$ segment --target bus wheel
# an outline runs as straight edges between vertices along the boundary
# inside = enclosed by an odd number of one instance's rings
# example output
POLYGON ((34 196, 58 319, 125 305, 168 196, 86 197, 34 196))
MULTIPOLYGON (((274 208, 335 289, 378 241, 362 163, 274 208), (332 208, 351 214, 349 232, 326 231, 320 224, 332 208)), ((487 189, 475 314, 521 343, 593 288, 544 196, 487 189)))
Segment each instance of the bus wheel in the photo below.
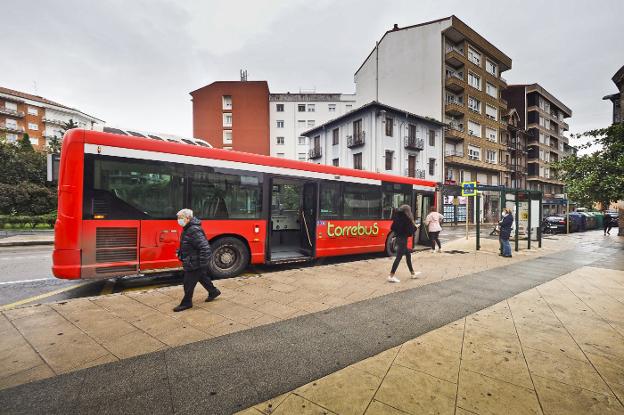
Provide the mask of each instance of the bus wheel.
POLYGON ((388 237, 386 241, 385 251, 387 256, 395 256, 397 251, 396 246, 396 236, 394 232, 391 232, 388 237))
POLYGON ((245 244, 237 238, 229 237, 225 237, 217 240, 211 244, 212 250, 212 255, 209 267, 211 276, 215 278, 223 278, 232 277, 242 273, 245 268, 248 264, 250 259, 250 254, 249 250, 245 244))

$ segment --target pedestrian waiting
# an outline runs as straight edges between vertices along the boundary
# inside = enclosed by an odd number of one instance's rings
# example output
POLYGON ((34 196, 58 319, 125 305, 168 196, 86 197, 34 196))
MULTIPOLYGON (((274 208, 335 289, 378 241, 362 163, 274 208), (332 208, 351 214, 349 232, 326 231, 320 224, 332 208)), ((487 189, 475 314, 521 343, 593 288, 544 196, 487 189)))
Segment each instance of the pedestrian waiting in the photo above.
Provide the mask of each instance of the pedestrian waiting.
POLYGON ((514 220, 511 209, 505 208, 502 214, 502 219, 499 223, 499 242, 501 251, 500 256, 507 257, 512 258, 511 247, 509 240, 512 230, 514 220))
POLYGON ((436 243, 438 247, 438 253, 442 252, 441 247, 441 243, 439 239, 439 235, 442 230, 442 226, 441 225, 444 219, 443 215, 436 211, 436 208, 432 206, 429 210, 429 213, 425 219, 425 224, 427 227, 428 233, 432 248, 432 251, 435 252, 436 243))
POLYGON ((394 215, 391 230, 395 233, 396 253, 396 257, 392 266, 388 281, 394 283, 399 283, 400 281, 395 275, 397 269, 403 256, 405 256, 408 268, 411 274, 411 278, 415 279, 420 272, 415 272, 412 265, 410 251, 407 246, 408 240, 409 237, 413 237, 417 229, 411 209, 409 205, 401 205, 394 215))
POLYGON ((204 232, 201 226, 201 221, 197 218, 193 216, 193 211, 189 209, 182 209, 177 214, 178 223, 183 229, 180 239, 180 247, 178 251, 178 259, 183 263, 184 277, 183 283, 184 291, 184 296, 180 304, 173 309, 174 312, 179 312, 191 308, 194 290, 198 282, 207 290, 208 294, 206 302, 212 301, 218 297, 221 293, 213 284, 208 275, 208 266, 211 255, 211 248, 204 232))

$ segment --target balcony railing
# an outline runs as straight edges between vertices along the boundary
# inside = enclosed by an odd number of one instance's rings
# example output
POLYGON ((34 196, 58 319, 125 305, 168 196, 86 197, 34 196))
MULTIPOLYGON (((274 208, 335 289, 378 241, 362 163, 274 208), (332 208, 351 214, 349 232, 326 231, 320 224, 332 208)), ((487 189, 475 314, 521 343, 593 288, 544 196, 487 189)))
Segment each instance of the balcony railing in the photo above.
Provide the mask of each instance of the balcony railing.
POLYGON ((464 126, 462 123, 452 122, 450 122, 448 123, 450 131, 451 130, 455 130, 456 131, 463 132, 465 131, 464 126))
POLYGON ((415 150, 419 151, 424 149, 424 140, 419 138, 415 137, 406 136, 404 139, 404 146, 406 149, 415 150))
POLYGON ((449 78, 453 77, 463 81, 464 79, 464 77, 463 72, 454 71, 447 69, 446 72, 446 77, 449 78))
POLYGON ((463 150, 446 150, 444 155, 449 157, 451 156, 464 157, 464 153, 463 150))
POLYGON ((43 119, 44 123, 53 124, 61 126, 65 125, 65 123, 63 120, 55 119, 44 117, 43 119))
POLYGON ((21 126, 4 125, 0 125, 0 130, 15 133, 23 133, 25 132, 25 128, 21 126))
POLYGON ((522 164, 516 164, 509 162, 507 162, 504 164, 506 168, 513 172, 522 173, 526 173, 526 166, 522 164))
POLYGON ((446 103, 449 104, 463 105, 464 104, 463 97, 458 97, 451 95, 446 94, 446 103))
POLYGON ((322 148, 320 147, 314 147, 310 149, 308 155, 309 159, 317 159, 322 157, 322 148))
POLYGON ((406 168, 406 176, 414 178, 418 178, 423 179, 425 178, 425 171, 421 169, 414 169, 406 168))
POLYGON ((4 107, 0 107, 0 114, 3 114, 19 118, 24 117, 24 112, 11 109, 4 107))
POLYGON ((347 146, 348 148, 352 148, 362 146, 365 144, 365 133, 366 132, 362 131, 352 136, 347 136, 347 146))
POLYGON ((447 45, 446 48, 446 52, 448 53, 454 51, 462 55, 463 57, 464 53, 464 50, 460 48, 453 46, 447 45))

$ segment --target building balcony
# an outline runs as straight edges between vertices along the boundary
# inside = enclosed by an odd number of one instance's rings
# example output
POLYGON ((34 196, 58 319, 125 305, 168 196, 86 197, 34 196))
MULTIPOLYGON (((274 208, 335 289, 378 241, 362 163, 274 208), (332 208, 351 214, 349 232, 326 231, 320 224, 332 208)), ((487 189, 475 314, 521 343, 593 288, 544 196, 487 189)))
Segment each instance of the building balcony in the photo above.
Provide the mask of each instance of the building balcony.
POLYGON ((422 151, 424 148, 424 140, 416 137, 411 137, 407 136, 405 137, 404 138, 404 148, 410 150, 422 151))
POLYGON ((0 131, 6 131, 12 133, 23 133, 25 132, 25 128, 21 126, 14 126, 4 125, 0 125, 0 131))
POLYGON ((66 125, 64 121, 59 119, 55 119, 44 117, 43 120, 44 123, 62 126, 66 125))
POLYGON ((455 164, 468 167, 472 167, 487 170, 499 172, 503 171, 507 171, 507 169, 504 162, 490 162, 481 160, 477 158, 464 157, 462 152, 454 152, 449 155, 449 151, 445 151, 445 162, 447 165, 451 165, 455 164))
POLYGON ((449 140, 460 141, 465 140, 469 137, 465 131, 465 126, 461 123, 449 123, 449 127, 445 131, 445 138, 449 140))
POLYGON ((569 131, 569 124, 562 120, 559 120, 559 122, 561 125, 563 130, 565 131, 569 131))
POLYGON ((25 116, 24 112, 11 109, 4 107, 0 107, 0 114, 2 114, 10 116, 14 118, 21 118, 25 116))
POLYGON ((512 172, 520 173, 522 174, 526 174, 527 169, 525 164, 516 164, 509 162, 505 162, 505 167, 512 172))
POLYGON ((414 169, 406 168, 406 176, 409 177, 423 179, 425 178, 425 171, 421 169, 414 169))
POLYGON ((317 159, 322 157, 322 148, 320 147, 314 147, 309 150, 308 155, 309 159, 317 159))
POLYGON ((462 148, 461 150, 445 150, 445 156, 450 157, 454 156, 459 157, 464 157, 464 153, 462 148))
POLYGON ((352 136, 351 135, 347 136, 347 147, 350 148, 354 148, 362 146, 365 144, 365 133, 366 132, 362 131, 352 136))
POLYGON ((451 101, 447 100, 445 107, 445 113, 452 116, 463 116, 466 112, 466 108, 463 104, 463 102, 457 101, 451 101))
POLYGON ((450 65, 457 68, 463 66, 466 58, 463 49, 457 47, 451 46, 447 46, 446 48, 445 61, 450 65))
POLYGON ((463 72, 452 71, 447 69, 446 72, 446 80, 445 84, 446 88, 452 91, 457 93, 462 92, 465 88, 467 84, 464 78, 463 72))

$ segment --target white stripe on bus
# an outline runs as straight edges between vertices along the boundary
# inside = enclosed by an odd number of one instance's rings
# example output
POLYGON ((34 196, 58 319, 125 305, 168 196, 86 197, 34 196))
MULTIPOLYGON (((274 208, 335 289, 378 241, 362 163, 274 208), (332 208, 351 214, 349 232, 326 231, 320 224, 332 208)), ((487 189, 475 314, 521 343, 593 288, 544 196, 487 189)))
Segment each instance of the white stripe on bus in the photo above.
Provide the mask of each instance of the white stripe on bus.
MULTIPOLYGON (((257 172, 319 179, 336 180, 336 175, 324 173, 306 171, 288 168, 259 165, 250 163, 216 159, 205 158, 175 154, 99 145, 84 143, 84 153, 147 160, 152 160, 170 162, 202 166, 246 170, 257 172)), ((372 179, 362 178, 344 175, 339 175, 339 180, 347 182, 363 184, 381 185, 381 181, 372 179)))

